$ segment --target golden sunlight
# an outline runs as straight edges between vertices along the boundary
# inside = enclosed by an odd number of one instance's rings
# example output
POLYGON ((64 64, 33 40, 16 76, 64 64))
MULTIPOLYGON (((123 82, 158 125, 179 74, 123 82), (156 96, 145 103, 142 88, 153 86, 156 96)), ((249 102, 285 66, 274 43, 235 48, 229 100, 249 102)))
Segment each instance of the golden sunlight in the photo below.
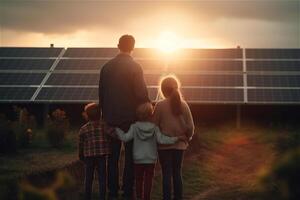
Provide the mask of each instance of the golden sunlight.
POLYGON ((168 31, 163 31, 158 38, 157 42, 156 47, 165 53, 169 53, 173 52, 177 49, 180 48, 180 44, 181 42, 179 38, 174 32, 168 31))

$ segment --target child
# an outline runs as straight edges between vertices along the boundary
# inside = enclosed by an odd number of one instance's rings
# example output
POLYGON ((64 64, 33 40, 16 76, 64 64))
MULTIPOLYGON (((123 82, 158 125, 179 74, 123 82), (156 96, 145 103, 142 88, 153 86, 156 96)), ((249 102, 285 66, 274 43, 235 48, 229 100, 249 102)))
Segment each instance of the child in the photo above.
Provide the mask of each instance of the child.
MULTIPOLYGON (((154 121, 159 127, 159 128, 169 136, 178 136, 185 135, 189 141, 192 139, 194 132, 194 124, 192 115, 189 107, 182 97, 180 90, 180 83, 178 79, 174 76, 168 76, 163 78, 160 84, 160 90, 164 98, 164 99, 156 103, 154 114, 154 121)), ((178 143, 171 145, 159 145, 158 150, 159 161, 162 169, 163 189, 163 198, 161 199, 168 200, 174 199, 179 200, 183 198, 182 166, 183 163, 184 153, 188 146, 188 142, 180 141, 178 143), (173 191, 171 188, 173 185, 173 191), (172 195, 172 190, 173 192, 173 198, 172 195)))
POLYGON ((99 187, 100 199, 105 199, 106 191, 106 168, 107 158, 110 153, 109 142, 104 133, 104 123, 100 119, 101 113, 100 109, 98 105, 94 103, 90 103, 85 106, 84 110, 86 114, 88 121, 84 126, 82 126, 79 132, 79 160, 84 161, 85 167, 85 199, 90 200, 91 198, 92 189, 95 167, 98 174, 99 187))
POLYGON ((124 134, 122 130, 116 127, 116 132, 121 141, 127 142, 134 139, 133 149, 134 169, 135 173, 136 189, 136 195, 137 199, 150 200, 151 198, 152 178, 153 180, 155 164, 157 159, 157 142, 163 144, 173 144, 179 139, 184 139, 182 136, 181 138, 175 137, 169 137, 162 134, 157 126, 151 122, 153 114, 153 107, 151 103, 147 103, 140 105, 137 109, 137 116, 138 120, 136 123, 132 124, 128 132, 124 134))

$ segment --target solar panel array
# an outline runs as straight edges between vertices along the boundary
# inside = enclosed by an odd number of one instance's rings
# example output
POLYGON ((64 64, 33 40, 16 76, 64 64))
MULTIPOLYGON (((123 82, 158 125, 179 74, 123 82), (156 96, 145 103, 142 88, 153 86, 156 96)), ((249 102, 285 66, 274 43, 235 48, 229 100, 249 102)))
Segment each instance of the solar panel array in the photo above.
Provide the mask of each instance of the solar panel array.
MULTIPOLYGON (((174 74, 181 80, 181 89, 184 97, 188 102, 195 103, 265 104, 300 104, 300 49, 185 49, 179 50, 167 56, 154 49, 137 48, 132 55, 142 66, 150 98, 154 101, 159 99, 158 83, 161 77, 170 74, 174 74)), ((99 72, 104 64, 119 53, 116 48, 63 48, 20 48, 0 47, 0 102, 76 102, 80 103, 98 100, 98 92, 99 72)))

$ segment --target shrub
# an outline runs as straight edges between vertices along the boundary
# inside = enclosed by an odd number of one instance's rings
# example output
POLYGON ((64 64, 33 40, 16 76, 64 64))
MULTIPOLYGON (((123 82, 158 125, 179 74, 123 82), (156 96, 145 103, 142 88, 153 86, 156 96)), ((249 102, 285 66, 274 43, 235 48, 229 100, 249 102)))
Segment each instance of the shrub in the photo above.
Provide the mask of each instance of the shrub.
POLYGON ((48 116, 47 125, 47 138, 51 146, 57 148, 61 147, 64 142, 68 128, 69 128, 69 122, 64 111, 59 109, 57 109, 53 112, 52 112, 50 116, 48 116))
POLYGON ((17 143, 16 136, 14 132, 11 127, 11 123, 9 122, 4 114, 0 114, 0 153, 15 153, 17 149, 17 143))
POLYGON ((22 108, 15 106, 14 109, 18 116, 18 120, 13 123, 13 128, 15 133, 17 137, 18 145, 21 147, 28 147, 32 140, 34 130, 36 127, 36 121, 34 116, 30 114, 26 108, 22 108))
POLYGON ((292 200, 300 199, 300 175, 299 171, 300 167, 300 148, 292 151, 283 156, 273 167, 262 179, 262 185, 265 192, 265 199, 283 200, 287 199, 292 200))

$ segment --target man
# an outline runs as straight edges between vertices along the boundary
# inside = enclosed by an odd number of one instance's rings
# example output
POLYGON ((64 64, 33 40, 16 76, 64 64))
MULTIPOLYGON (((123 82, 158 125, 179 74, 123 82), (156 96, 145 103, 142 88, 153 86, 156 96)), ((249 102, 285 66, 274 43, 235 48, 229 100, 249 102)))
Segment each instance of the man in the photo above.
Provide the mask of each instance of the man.
MULTIPOLYGON (((99 89, 99 103, 102 109, 102 114, 105 121, 111 126, 119 127, 125 132, 127 132, 131 124, 136 121, 136 109, 138 105, 150 101, 145 83, 141 66, 133 60, 131 56, 135 43, 134 37, 130 35, 123 35, 119 40, 118 49, 119 47, 120 52, 117 56, 106 63, 103 67, 100 74, 99 89)), ((119 183, 119 173, 118 163, 120 154, 121 142, 116 139, 112 139, 111 146, 111 153, 108 165, 108 186, 111 199, 115 199, 118 197, 119 183)), ((134 179, 132 149, 132 142, 125 144, 125 163, 123 177, 123 195, 125 199, 132 199, 133 192, 134 179)))

